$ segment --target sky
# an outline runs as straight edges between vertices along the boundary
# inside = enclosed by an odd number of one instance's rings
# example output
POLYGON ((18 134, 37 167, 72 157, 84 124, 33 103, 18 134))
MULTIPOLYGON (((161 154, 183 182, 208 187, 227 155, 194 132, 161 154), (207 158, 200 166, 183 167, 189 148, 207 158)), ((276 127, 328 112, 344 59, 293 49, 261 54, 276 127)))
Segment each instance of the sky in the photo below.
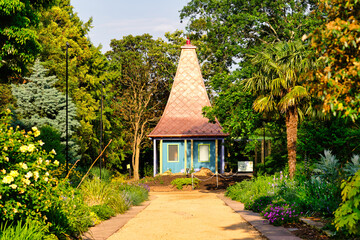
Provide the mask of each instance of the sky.
POLYGON ((141 35, 145 33, 151 34, 155 39, 159 37, 164 38, 165 32, 172 32, 177 29, 181 30, 185 30, 186 22, 180 23, 179 11, 191 0, 71 0, 71 3, 74 7, 74 11, 77 12, 81 20, 85 22, 91 17, 93 17, 93 27, 88 35, 91 41, 95 46, 102 45, 102 52, 104 53, 110 49, 110 43, 111 39, 121 39, 122 37, 130 34, 135 35, 141 35))

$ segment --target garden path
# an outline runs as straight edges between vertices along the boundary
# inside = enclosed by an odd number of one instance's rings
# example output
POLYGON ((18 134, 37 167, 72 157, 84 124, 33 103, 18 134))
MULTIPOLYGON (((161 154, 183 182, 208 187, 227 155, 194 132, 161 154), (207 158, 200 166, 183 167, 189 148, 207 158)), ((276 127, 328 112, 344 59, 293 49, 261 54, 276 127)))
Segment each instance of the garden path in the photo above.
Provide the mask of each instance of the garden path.
POLYGON ((256 239, 265 239, 237 213, 236 213, 221 200, 216 195, 216 193, 196 191, 190 192, 153 192, 150 194, 157 197, 151 201, 149 206, 132 219, 117 232, 107 239, 110 240, 130 239, 139 240, 143 239, 150 240, 154 239, 159 240, 165 240, 169 239, 173 240, 206 239, 204 240, 218 239, 231 239, 235 240, 256 239))

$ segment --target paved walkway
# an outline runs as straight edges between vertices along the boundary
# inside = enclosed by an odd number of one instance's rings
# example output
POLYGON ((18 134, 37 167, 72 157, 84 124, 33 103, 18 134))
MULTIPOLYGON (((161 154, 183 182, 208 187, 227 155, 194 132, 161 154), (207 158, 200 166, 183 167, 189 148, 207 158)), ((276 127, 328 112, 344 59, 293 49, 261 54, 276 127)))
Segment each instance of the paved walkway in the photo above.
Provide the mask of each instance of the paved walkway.
POLYGON ((150 194, 157 197, 145 209, 134 217, 117 232, 110 237, 109 240, 131 239, 142 240, 186 240, 193 239, 200 240, 202 239, 207 240, 214 239, 218 240, 223 239, 241 240, 252 239, 264 239, 261 235, 238 214, 229 207, 214 193, 205 193, 197 191, 190 192, 178 192, 154 193, 150 194))

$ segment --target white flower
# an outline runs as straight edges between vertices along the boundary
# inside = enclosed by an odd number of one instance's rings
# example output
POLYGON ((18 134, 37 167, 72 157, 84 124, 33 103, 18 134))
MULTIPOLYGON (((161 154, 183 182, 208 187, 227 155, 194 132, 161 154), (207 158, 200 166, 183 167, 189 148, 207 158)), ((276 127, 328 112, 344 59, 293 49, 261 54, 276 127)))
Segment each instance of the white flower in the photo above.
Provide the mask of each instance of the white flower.
POLYGON ((19 175, 18 171, 11 170, 13 171, 10 172, 10 176, 15 177, 17 177, 19 175))
POLYGON ((48 181, 48 177, 45 177, 44 180, 46 183, 48 181))
POLYGON ((47 166, 48 164, 49 166, 50 161, 51 160, 47 160, 45 161, 47 166))
POLYGON ((56 155, 56 151, 53 149, 52 148, 51 153, 54 153, 52 154, 56 155))
POLYGON ((40 146, 43 146, 45 143, 41 140, 38 141, 38 142, 40 146))
POLYGON ((39 172, 38 171, 34 171, 34 178, 36 182, 39 177, 39 172))
POLYGON ((42 164, 43 160, 40 156, 37 162, 39 165, 42 164))
POLYGON ((59 161, 57 160, 55 160, 54 163, 57 167, 59 165, 59 161))
POLYGON ((22 179, 22 182, 28 185, 32 182, 28 179, 22 179))
POLYGON ((33 176, 33 174, 30 170, 25 176, 25 178, 29 179, 29 178, 33 176))
POLYGON ((19 163, 20 167, 26 170, 28 168, 26 164, 27 163, 21 163, 23 162, 19 163))
POLYGON ((36 149, 34 144, 29 144, 28 147, 28 149, 26 149, 30 152, 32 152, 36 149))
POLYGON ((24 153, 25 152, 28 150, 28 146, 24 145, 20 147, 20 151, 24 153))
POLYGON ((16 189, 17 187, 17 185, 16 184, 12 184, 8 186, 12 188, 12 189, 16 189))
POLYGON ((44 174, 47 176, 49 176, 49 173, 47 172, 44 174))
POLYGON ((8 175, 4 177, 2 181, 2 182, 6 184, 10 184, 13 180, 14 182, 14 178, 12 176, 8 175))

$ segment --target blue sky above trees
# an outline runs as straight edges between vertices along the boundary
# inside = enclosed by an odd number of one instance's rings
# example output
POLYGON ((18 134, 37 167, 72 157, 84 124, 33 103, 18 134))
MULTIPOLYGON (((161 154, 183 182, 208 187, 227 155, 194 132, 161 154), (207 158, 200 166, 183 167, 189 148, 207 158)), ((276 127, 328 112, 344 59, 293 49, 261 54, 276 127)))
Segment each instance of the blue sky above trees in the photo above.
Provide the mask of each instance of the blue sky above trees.
POLYGON ((102 52, 110 50, 109 46, 111 39, 121 39, 122 37, 130 34, 135 35, 139 35, 144 33, 148 33, 152 35, 156 38, 160 37, 164 37, 165 32, 185 29, 185 23, 180 23, 179 12, 190 0, 135 0, 131 1, 127 0, 77 0, 72 0, 71 3, 74 7, 75 11, 83 21, 87 21, 91 17, 93 17, 93 27, 90 31, 89 36, 90 39, 97 47, 100 43, 103 47, 102 52))

